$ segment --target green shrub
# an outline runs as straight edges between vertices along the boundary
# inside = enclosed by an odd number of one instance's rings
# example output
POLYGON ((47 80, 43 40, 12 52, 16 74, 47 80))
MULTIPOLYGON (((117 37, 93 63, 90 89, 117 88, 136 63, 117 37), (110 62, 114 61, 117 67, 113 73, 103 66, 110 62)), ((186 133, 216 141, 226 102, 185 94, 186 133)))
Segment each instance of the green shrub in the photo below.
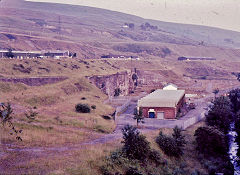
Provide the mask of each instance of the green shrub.
POLYGON ((166 155, 173 157, 179 157, 183 155, 183 147, 184 147, 186 143, 185 138, 186 137, 182 135, 182 129, 176 126, 173 131, 174 131, 171 138, 165 135, 161 132, 160 132, 158 137, 156 138, 156 142, 166 155))
POLYGON ((157 167, 158 166, 161 164, 164 165, 166 164, 166 160, 162 160, 161 156, 159 152, 160 151, 155 150, 151 150, 149 154, 149 159, 155 163, 157 167))
POLYGON ((174 138, 163 135, 163 134, 164 133, 160 132, 158 137, 156 138, 156 142, 162 150, 167 156, 174 157, 179 157, 183 154, 182 150, 178 147, 177 143, 174 138))
POLYGON ((102 118, 106 120, 111 120, 111 117, 107 115, 102 115, 102 118))
POLYGON ((91 107, 92 109, 96 109, 96 105, 92 105, 91 107))
POLYGON ((122 143, 124 143, 123 150, 126 154, 127 157, 131 159, 136 159, 142 161, 146 160, 148 158, 150 151, 150 144, 146 139, 146 137, 140 134, 138 130, 134 127, 129 125, 126 125, 122 130, 123 135, 123 139, 122 143))
POLYGON ((83 113, 90 113, 91 109, 90 111, 90 108, 88 104, 82 104, 80 103, 76 105, 75 108, 76 112, 83 113))

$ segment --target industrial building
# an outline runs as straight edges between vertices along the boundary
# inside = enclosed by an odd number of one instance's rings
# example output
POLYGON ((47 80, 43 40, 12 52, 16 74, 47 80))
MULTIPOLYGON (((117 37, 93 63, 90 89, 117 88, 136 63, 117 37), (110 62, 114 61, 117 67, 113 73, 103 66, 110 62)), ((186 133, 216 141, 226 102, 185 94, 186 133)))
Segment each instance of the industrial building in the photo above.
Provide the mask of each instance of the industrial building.
POLYGON ((159 89, 142 98, 138 101, 138 109, 143 111, 143 116, 147 118, 167 119, 176 119, 177 114, 182 106, 185 104, 185 90, 167 90, 159 89))
POLYGON ((8 50, 0 50, 0 58, 12 57, 21 59, 26 58, 47 58, 49 57, 54 58, 65 57, 69 57, 69 51, 53 50, 35 51, 26 51, 8 50))
POLYGON ((163 90, 178 90, 178 86, 174 84, 170 83, 166 85, 163 87, 163 90))
POLYGON ((182 57, 178 57, 178 61, 215 61, 216 59, 217 58, 207 57, 196 57, 184 56, 180 56, 182 57))

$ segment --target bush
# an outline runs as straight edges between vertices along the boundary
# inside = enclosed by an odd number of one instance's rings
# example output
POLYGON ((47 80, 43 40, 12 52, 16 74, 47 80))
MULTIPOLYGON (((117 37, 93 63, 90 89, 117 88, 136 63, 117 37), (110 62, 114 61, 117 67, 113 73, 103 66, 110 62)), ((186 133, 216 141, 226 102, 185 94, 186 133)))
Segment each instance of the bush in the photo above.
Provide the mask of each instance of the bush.
POLYGON ((121 93, 121 92, 120 88, 118 88, 114 90, 114 96, 116 97, 120 95, 121 93))
POLYGON ((96 105, 92 105, 91 107, 92 109, 96 109, 96 105))
POLYGON ((163 55, 161 56, 164 58, 168 55, 172 54, 171 53, 171 50, 168 48, 162 48, 163 55))
POLYGON ((186 137, 182 135, 182 129, 176 126, 173 131, 174 131, 171 138, 165 135, 164 136, 162 132, 160 132, 158 137, 156 138, 156 142, 166 155, 173 157, 179 157, 183 155, 183 147, 184 147, 186 143, 185 138, 186 137))
POLYGON ((174 138, 163 135, 163 134, 164 133, 160 132, 158 137, 156 138, 156 142, 162 150, 167 156, 174 157, 180 157, 183 153, 179 146, 177 144, 176 140, 174 138))
POLYGON ((111 117, 107 115, 102 115, 102 118, 106 120, 111 120, 111 117))
POLYGON ((88 104, 82 104, 80 103, 76 105, 75 108, 76 112, 83 113, 90 113, 91 109, 90 111, 90 108, 88 104))
POLYGON ((167 160, 162 160, 160 153, 156 150, 151 150, 149 154, 149 159, 155 163, 157 167, 158 166, 161 164, 164 165, 167 164, 166 161, 167 160))
POLYGON ((140 134, 138 130, 134 127, 129 125, 126 125, 122 130, 123 135, 123 139, 122 143, 124 143, 123 150, 128 158, 132 159, 136 159, 142 161, 146 160, 148 158, 150 151, 150 144, 146 139, 146 137, 140 134))

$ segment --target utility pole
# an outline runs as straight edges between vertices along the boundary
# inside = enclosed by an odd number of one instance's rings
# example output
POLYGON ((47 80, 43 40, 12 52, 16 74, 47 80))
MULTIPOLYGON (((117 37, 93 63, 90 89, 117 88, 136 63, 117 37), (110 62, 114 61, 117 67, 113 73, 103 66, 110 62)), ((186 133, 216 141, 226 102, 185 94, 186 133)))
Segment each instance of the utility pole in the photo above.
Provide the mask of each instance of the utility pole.
POLYGON ((61 17, 59 15, 58 22, 58 33, 60 39, 61 36, 61 17))

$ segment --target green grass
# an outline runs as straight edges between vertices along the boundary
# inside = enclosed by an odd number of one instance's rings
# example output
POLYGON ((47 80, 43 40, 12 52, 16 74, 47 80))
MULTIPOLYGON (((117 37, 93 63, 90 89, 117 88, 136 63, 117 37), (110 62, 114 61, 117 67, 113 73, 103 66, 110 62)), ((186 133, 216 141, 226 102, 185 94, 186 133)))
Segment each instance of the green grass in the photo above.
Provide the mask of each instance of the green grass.
POLYGON ((57 103, 57 102, 61 100, 60 97, 52 95, 49 95, 45 96, 34 96, 30 98, 24 100, 25 102, 26 103, 32 106, 40 106, 53 105, 57 103))
POLYGON ((24 91, 28 88, 26 86, 20 83, 14 84, 15 83, 0 82, 0 92, 2 93, 6 93, 20 91, 24 91))

